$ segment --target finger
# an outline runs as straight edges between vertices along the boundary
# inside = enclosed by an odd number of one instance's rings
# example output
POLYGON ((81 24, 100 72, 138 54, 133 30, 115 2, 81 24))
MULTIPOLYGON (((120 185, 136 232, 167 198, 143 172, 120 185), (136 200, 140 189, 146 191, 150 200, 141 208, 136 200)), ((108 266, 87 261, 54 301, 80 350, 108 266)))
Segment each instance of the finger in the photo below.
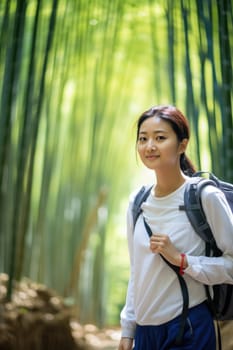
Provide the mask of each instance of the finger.
POLYGON ((154 253, 159 253, 163 248, 163 244, 159 243, 152 242, 150 245, 150 250, 154 253))

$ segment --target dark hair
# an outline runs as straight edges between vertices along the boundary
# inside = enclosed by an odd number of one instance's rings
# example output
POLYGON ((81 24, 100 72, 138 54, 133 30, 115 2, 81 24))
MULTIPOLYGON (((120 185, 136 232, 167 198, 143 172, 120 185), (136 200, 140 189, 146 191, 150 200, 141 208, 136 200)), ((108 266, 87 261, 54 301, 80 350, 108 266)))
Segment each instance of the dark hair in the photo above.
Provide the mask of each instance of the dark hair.
MULTIPOLYGON (((184 139, 190 139, 190 133, 188 121, 186 117, 182 113, 182 112, 175 107, 171 105, 162 105, 160 106, 155 106, 142 113, 137 122, 137 136, 136 140, 138 141, 139 134, 140 128, 143 122, 147 119, 155 116, 160 118, 169 123, 177 136, 178 141, 182 141, 184 139)), ((190 159, 183 152, 180 157, 180 166, 182 170, 186 175, 191 176, 195 172, 195 168, 190 159)))

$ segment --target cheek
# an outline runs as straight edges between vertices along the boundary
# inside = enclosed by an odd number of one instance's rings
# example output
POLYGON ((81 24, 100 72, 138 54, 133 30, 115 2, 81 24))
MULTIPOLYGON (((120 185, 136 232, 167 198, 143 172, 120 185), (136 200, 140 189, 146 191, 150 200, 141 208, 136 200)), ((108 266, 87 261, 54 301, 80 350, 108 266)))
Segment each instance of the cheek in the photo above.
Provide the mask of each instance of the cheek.
POLYGON ((137 152, 141 160, 143 160, 144 156, 144 147, 140 146, 137 147, 137 152))
POLYGON ((139 155, 142 153, 143 147, 139 145, 137 145, 137 151, 139 155))
POLYGON ((160 150, 164 157, 168 159, 169 161, 174 160, 174 163, 180 156, 179 150, 177 146, 177 145, 172 144, 170 145, 168 146, 170 147, 166 147, 160 150))

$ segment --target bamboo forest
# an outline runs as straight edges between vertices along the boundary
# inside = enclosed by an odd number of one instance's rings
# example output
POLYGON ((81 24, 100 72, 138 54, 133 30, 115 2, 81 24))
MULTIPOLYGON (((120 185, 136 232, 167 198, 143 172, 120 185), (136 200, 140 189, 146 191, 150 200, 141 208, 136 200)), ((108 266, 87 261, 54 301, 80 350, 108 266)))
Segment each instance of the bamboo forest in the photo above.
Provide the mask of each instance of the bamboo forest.
POLYGON ((126 234, 126 214, 129 194, 142 184, 151 182, 151 175, 140 162, 135 151, 136 120, 142 112, 154 105, 174 104, 187 115, 192 133, 188 153, 197 168, 210 171, 226 181, 233 183, 233 96, 232 92, 233 42, 233 0, 0 0, 0 239, 0 349, 50 349, 105 349, 104 345, 89 347, 70 339, 62 343, 61 334, 65 335, 72 322, 74 334, 88 325, 100 329, 120 327, 120 313, 125 301, 129 272, 129 263, 126 234), (60 321, 56 329, 54 320, 63 307, 67 327, 62 330, 60 321), (39 335, 44 321, 50 328, 49 336, 44 330, 43 337, 39 335))

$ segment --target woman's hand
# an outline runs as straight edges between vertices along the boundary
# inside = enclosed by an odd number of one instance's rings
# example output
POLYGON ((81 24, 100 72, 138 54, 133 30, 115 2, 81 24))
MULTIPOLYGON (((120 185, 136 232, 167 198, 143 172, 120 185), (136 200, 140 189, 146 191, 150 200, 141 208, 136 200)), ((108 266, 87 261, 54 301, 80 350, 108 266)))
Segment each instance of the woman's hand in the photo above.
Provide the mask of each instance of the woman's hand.
MULTIPOLYGON (((181 262, 181 254, 172 243, 168 235, 162 234, 153 234, 150 239, 150 248, 153 253, 158 253, 160 254, 173 265, 180 266, 181 262)), ((184 264, 184 268, 186 268, 188 264, 187 263, 187 259, 185 258, 184 264)))
POLYGON ((129 338, 122 337, 124 338, 121 338, 118 348, 118 350, 132 350, 133 346, 133 339, 129 338))

